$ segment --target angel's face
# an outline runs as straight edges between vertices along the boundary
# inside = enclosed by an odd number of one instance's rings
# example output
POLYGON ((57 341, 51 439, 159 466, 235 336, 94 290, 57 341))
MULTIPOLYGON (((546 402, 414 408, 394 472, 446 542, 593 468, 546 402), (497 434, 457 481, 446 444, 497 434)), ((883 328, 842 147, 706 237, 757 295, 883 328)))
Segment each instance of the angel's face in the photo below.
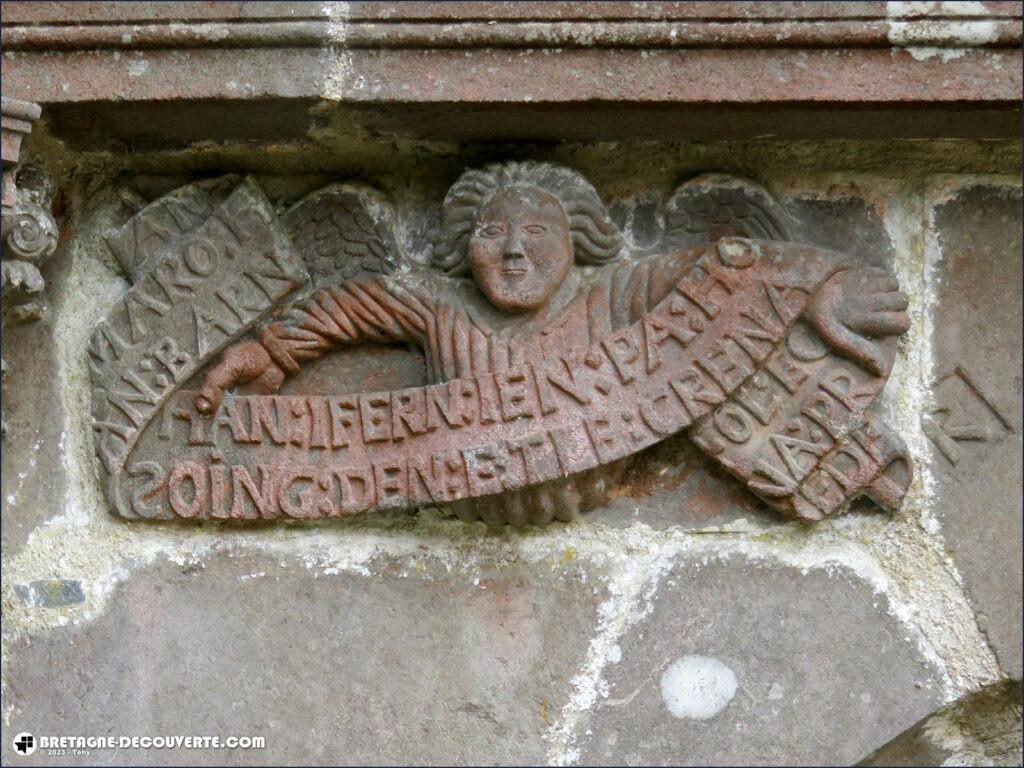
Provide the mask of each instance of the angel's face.
POLYGON ((573 263, 573 252, 568 224, 563 208, 554 196, 533 188, 509 187, 495 193, 481 211, 468 244, 468 259, 472 275, 482 292, 500 310, 511 313, 535 311, 546 305, 566 278, 573 263))

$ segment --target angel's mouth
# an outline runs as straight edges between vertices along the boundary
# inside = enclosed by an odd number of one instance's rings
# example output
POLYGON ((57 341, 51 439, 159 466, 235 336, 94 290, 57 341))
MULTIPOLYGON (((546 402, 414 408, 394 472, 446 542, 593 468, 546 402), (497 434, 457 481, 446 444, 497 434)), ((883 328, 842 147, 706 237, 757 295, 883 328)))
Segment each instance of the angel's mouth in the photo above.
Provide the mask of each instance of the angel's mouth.
POLYGON ((521 267, 506 267, 501 271, 505 274, 510 275, 524 275, 528 273, 528 269, 521 267))

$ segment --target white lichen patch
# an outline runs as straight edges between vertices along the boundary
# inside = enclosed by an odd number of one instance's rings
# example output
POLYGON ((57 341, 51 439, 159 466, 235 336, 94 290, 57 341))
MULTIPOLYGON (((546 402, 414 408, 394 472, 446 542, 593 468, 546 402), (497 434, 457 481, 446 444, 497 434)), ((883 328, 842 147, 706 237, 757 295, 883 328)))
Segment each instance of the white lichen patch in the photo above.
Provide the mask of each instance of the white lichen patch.
POLYGON ((893 266, 901 287, 910 302, 907 312, 911 319, 911 326, 900 342, 900 351, 879 405, 886 418, 898 426, 914 463, 914 477, 904 505, 903 515, 915 515, 928 533, 938 536, 938 528, 933 516, 931 500, 934 496, 934 481, 929 467, 930 446, 921 427, 921 415, 931 407, 930 384, 933 378, 932 363, 933 358, 932 339, 934 300, 934 264, 926 252, 926 239, 929 235, 925 220, 923 195, 918 182, 909 182, 885 196, 883 203, 883 223, 895 254, 893 266))
POLYGON ((54 337, 57 349, 58 374, 65 413, 69 416, 62 456, 67 479, 63 511, 49 522, 49 526, 74 528, 89 526, 95 518, 94 511, 106 504, 99 486, 91 423, 91 388, 87 349, 93 331, 108 309, 129 287, 129 282, 112 270, 108 251, 99 241, 100 233, 113 223, 106 209, 99 211, 90 228, 81 234, 70 247, 68 257, 71 261, 69 284, 75 286, 75 290, 63 293, 54 309, 54 337))
POLYGON ((127 61, 126 67, 130 77, 140 77, 146 74, 149 69, 149 61, 143 56, 138 56, 127 61))
POLYGON ((351 52, 346 48, 347 32, 347 21, 350 11, 348 2, 323 2, 319 10, 326 21, 325 28, 326 39, 321 51, 323 79, 322 92, 323 99, 338 100, 350 96, 354 81, 351 52))
POLYGON ((681 719, 708 720, 721 712, 735 696, 737 688, 737 679, 733 670, 717 658, 692 654, 681 657, 671 664, 661 676, 660 686, 663 702, 673 717, 681 719))
POLYGON ((179 36, 194 35, 202 39, 212 42, 216 42, 221 41, 230 37, 231 33, 229 26, 225 24, 210 23, 200 24, 187 24, 172 22, 168 25, 172 36, 179 36))
POLYGON ((985 18, 990 12, 982 2, 887 2, 886 14, 889 19, 888 40, 895 48, 906 50, 914 59, 922 61, 938 57, 943 63, 960 58, 972 49, 996 41, 998 37, 998 27, 995 21, 985 18))

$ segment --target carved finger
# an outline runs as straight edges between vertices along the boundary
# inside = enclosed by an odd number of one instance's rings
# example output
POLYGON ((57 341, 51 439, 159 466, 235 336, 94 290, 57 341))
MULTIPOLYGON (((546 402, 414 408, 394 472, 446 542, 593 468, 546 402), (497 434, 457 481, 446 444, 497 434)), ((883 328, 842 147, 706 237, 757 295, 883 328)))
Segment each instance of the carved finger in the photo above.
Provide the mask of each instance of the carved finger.
POLYGON ((214 413, 220 406, 225 390, 239 383, 245 383, 261 375, 272 362, 266 350, 257 342, 244 342, 226 350, 217 366, 208 373, 200 392, 195 401, 196 407, 201 413, 208 414, 214 413))
POLYGON ((223 398, 224 390, 233 385, 238 378, 240 367, 238 359, 225 354, 220 363, 207 374, 201 389, 195 400, 196 407, 199 412, 205 414, 215 413, 220 406, 223 398))
POLYGON ((906 296, 898 291, 887 293, 865 294, 847 299, 843 308, 843 322, 852 328, 862 317, 879 312, 902 312, 907 308, 908 304, 906 296))
POLYGON ((556 495, 556 505, 554 511, 555 518, 564 522, 570 522, 576 519, 579 512, 580 504, 580 497, 573 483, 569 481, 565 481, 557 488, 556 495))
POLYGON ((479 521, 487 523, 487 517, 489 513, 488 509, 491 499, 484 498, 486 499, 470 499, 469 501, 473 514, 473 519, 479 521))
POLYGON ((903 312, 908 308, 909 304, 908 297, 903 293, 899 291, 889 291, 891 292, 878 293, 864 297, 864 303, 868 311, 881 312, 903 312))
POLYGON ((887 372, 886 362, 877 345, 872 341, 842 325, 831 325, 822 334, 831 347, 838 353, 861 365, 876 376, 884 376, 887 372))
POLYGON ((462 522, 472 523, 478 519, 471 500, 458 500, 450 503, 449 508, 462 522))
POLYGON ((477 518, 483 521, 490 527, 497 527, 503 524, 505 519, 504 500, 502 496, 497 495, 493 495, 479 499, 475 499, 471 501, 477 518))
POLYGON ((606 503, 608 492, 608 481, 602 470, 590 470, 571 479, 580 499, 580 509, 593 509, 606 503))
POLYGON ((909 305, 907 297, 902 292, 896 292, 866 294, 852 297, 847 300, 844 315, 849 318, 855 318, 860 316, 878 312, 900 312, 906 310, 909 305))
POLYGON ((910 326, 910 317, 904 312, 872 312, 854 316, 848 323, 849 327, 869 337, 878 338, 900 335, 906 332, 910 326))
POLYGON ((886 272, 873 273, 865 283, 866 287, 877 293, 890 292, 895 292, 899 290, 899 283, 896 277, 886 272))

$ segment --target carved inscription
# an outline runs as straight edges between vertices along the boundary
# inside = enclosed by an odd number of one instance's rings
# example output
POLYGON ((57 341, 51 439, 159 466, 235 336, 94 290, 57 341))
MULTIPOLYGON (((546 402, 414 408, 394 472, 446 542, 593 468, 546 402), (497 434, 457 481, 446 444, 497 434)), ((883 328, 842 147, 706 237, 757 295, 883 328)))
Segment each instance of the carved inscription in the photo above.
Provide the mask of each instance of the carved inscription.
POLYGON ((711 414, 701 419, 691 434, 696 444, 734 473, 743 478, 751 489, 779 510, 806 519, 821 519, 847 501, 850 490, 870 485, 902 450, 902 444, 877 422, 864 422, 864 412, 883 388, 886 378, 874 375, 831 351, 811 327, 801 321, 764 365, 711 414), (857 437, 876 432, 880 433, 869 440, 857 437))
MULTIPOLYGON (((261 317, 305 280, 304 270, 274 226, 270 204, 255 185, 245 181, 175 250, 166 252, 125 295, 111 313, 98 324, 89 347, 89 364, 93 379, 92 408, 97 452, 114 491, 125 478, 125 463, 139 437, 169 397, 205 361, 251 327, 261 317)), ((138 468, 133 464, 127 468, 128 477, 138 478, 138 468)), ((120 500, 115 494, 111 500, 120 508, 120 500)))
POLYGON ((999 439, 1013 431, 1009 422, 963 368, 957 366, 954 370, 939 379, 934 389, 937 406, 923 419, 922 426, 925 433, 950 465, 956 466, 961 457, 964 443, 985 443, 999 439))
POLYGON ((861 269, 843 255, 808 246, 729 235, 729 216, 740 206, 737 230, 745 235, 754 221, 782 222, 767 233, 779 237, 787 220, 762 189, 729 183, 726 207, 707 216, 683 216, 688 205, 703 208, 704 187, 683 188, 670 203, 679 231, 666 232, 665 243, 690 242, 700 221, 715 221, 715 233, 704 244, 655 255, 623 257, 624 242, 590 184, 571 170, 543 163, 507 163, 465 172, 446 197, 433 271, 424 271, 402 252, 387 202, 369 189, 334 185, 299 202, 284 217, 293 241, 279 233, 267 199, 247 180, 228 194, 222 182, 195 184, 149 206, 107 237, 136 284, 97 329, 90 350, 96 442, 114 509, 126 518, 254 520, 328 518, 381 509, 447 503, 462 518, 515 523, 567 518, 604 500, 603 473, 671 434, 687 431, 698 446, 781 514, 813 522, 834 513, 862 493, 889 511, 897 508, 911 479, 903 442, 867 411, 884 384, 895 355, 895 336, 907 329, 906 300, 892 276, 861 269), (427 360, 428 386, 341 395, 278 395, 280 383, 334 348, 365 342, 417 344, 427 360), (310 280, 299 259, 317 265, 316 291, 286 312, 275 314, 290 293, 310 280), (599 268, 567 284, 574 263, 599 268))
MULTIPOLYGON (((115 257, 135 283, 163 255, 176 248, 209 218, 238 182, 236 177, 225 177, 189 185, 164 196, 142 208, 124 224, 105 233, 104 237, 115 257)), ((139 207, 141 203, 136 193, 127 188, 121 190, 121 197, 129 207, 139 207)))
MULTIPOLYGON (((561 359, 413 389, 333 397, 268 395, 226 396, 212 416, 196 411, 194 391, 178 391, 159 424, 151 424, 128 465, 127 514, 150 518, 224 518, 255 519, 332 517, 370 510, 448 502, 501 494, 561 478, 624 458, 700 420, 718 432, 701 431, 698 444, 708 447, 710 440, 738 440, 747 425, 739 403, 754 401, 739 387, 770 361, 781 371, 796 367, 783 341, 818 283, 836 267, 820 251, 787 260, 781 249, 768 250, 772 257, 737 270, 723 263, 713 248, 652 312, 591 348, 580 365, 561 359)), ((769 498, 792 497, 797 488, 768 485, 774 476, 763 477, 763 494, 769 498)), ((850 383, 833 373, 824 383, 842 395, 850 383)), ((862 490, 872 477, 851 476, 847 491, 862 490)), ((812 346, 803 333, 792 337, 794 349, 812 346)), ((801 439, 793 433, 785 445, 796 454, 801 439)), ((820 437, 817 459, 833 447, 820 437)), ((816 466, 802 467, 801 480, 816 466)), ((856 415, 864 410, 851 399, 856 415)))

